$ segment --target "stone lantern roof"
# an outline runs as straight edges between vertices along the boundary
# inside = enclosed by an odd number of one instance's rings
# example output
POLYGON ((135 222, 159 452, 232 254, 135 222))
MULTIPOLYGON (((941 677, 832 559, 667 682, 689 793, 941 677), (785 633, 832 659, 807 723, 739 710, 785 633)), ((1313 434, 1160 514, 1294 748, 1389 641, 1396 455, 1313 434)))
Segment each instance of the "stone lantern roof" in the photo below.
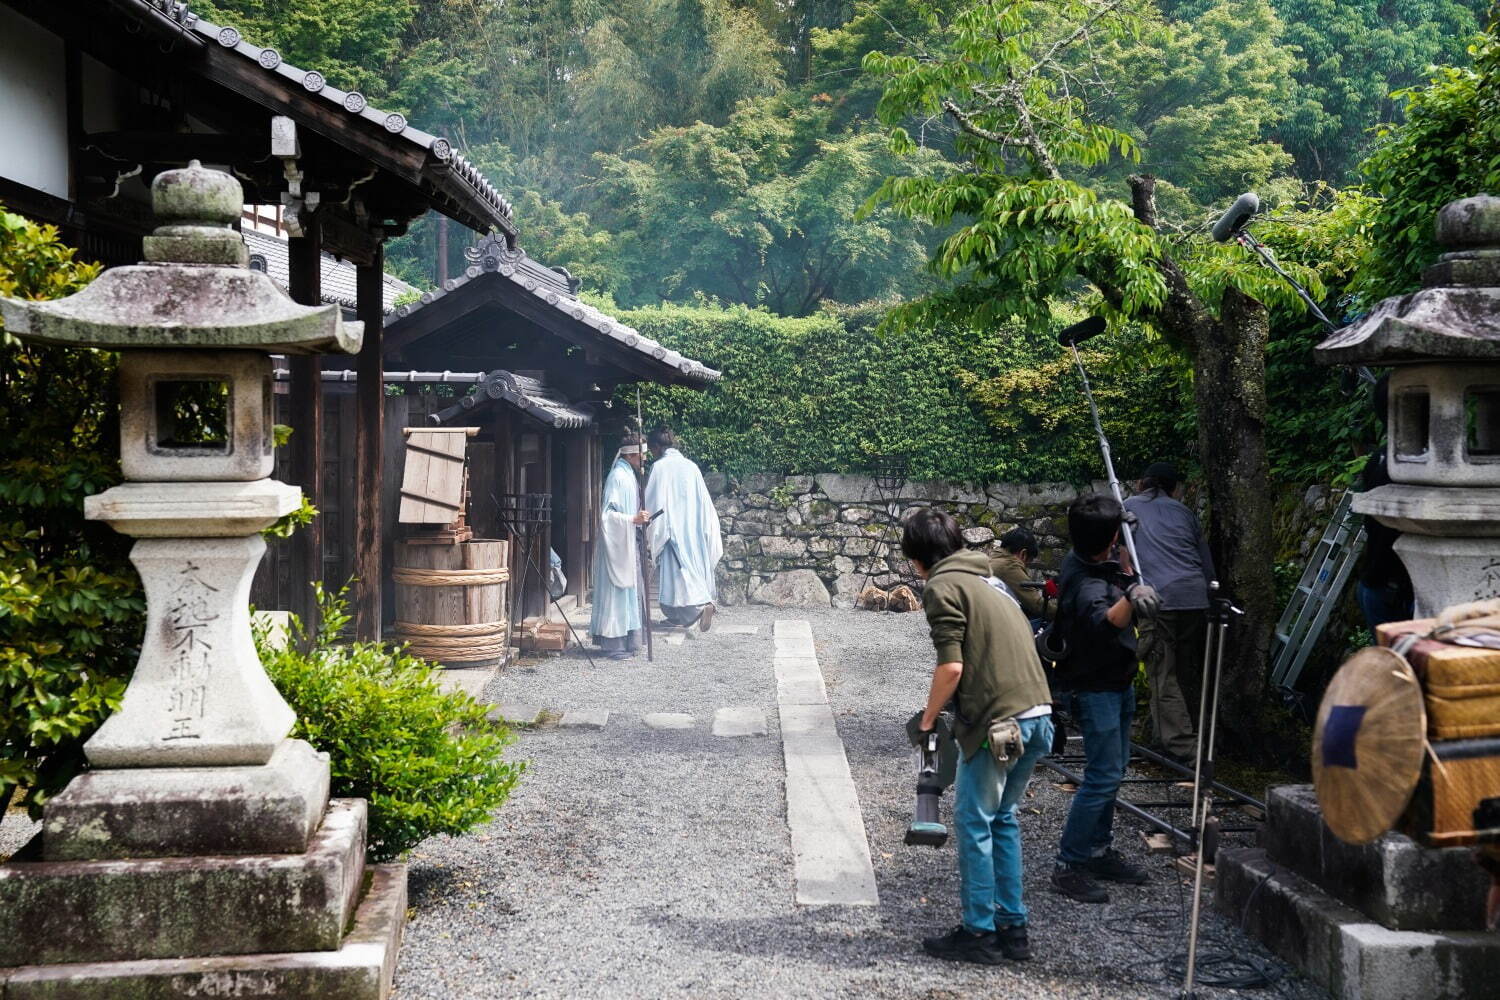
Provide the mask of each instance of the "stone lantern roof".
POLYGON ((1388 365, 1439 360, 1500 360, 1500 197, 1481 195, 1448 203, 1438 214, 1435 241, 1447 251, 1424 274, 1424 288, 1411 294, 1385 299, 1363 318, 1333 334, 1316 347, 1314 354, 1318 363, 1388 365))
POLYGON ((118 349, 164 348, 241 349, 290 354, 358 352, 364 325, 344 321, 338 305, 306 306, 293 302, 266 274, 250 269, 244 241, 231 227, 242 212, 243 192, 239 182, 225 173, 205 169, 195 159, 187 168, 160 173, 152 183, 153 208, 159 224, 153 236, 145 238, 145 263, 109 269, 82 291, 66 298, 44 302, 0 299, 0 311, 8 333, 27 339, 66 346, 118 349))

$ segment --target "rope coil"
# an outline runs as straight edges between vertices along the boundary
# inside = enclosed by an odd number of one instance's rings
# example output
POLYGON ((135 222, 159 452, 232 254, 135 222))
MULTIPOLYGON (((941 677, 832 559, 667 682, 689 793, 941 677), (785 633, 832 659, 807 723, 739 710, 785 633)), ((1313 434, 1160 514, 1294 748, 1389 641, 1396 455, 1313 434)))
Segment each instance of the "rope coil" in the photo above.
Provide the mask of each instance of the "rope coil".
POLYGON ((440 624, 417 623, 400 621, 395 623, 395 629, 401 635, 414 638, 421 637, 482 637, 503 632, 509 622, 502 620, 480 623, 440 624))
POLYGON ((431 587, 448 587, 489 585, 505 583, 511 578, 508 568, 465 569, 453 570, 429 569, 406 567, 395 567, 392 572, 392 582, 401 585, 431 587))

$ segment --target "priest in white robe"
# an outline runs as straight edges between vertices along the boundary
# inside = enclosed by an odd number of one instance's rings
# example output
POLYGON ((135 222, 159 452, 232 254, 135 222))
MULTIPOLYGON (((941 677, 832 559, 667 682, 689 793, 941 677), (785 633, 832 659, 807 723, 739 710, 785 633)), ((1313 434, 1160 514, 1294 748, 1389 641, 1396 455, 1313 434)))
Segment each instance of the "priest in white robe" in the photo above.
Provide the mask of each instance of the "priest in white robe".
POLYGON ((658 599, 663 614, 669 623, 683 627, 697 623, 701 631, 708 631, 716 605, 716 567, 724 552, 718 515, 698 466, 678 451, 672 430, 661 425, 650 436, 651 451, 655 456, 645 496, 645 507, 655 518, 650 527, 650 544, 658 582, 658 599))
POLYGON ((646 513, 640 510, 638 476, 644 457, 644 447, 638 434, 626 434, 604 485, 594 557, 594 584, 591 631, 594 642, 603 649, 610 660, 630 659, 640 647, 640 632, 643 625, 637 528, 649 521, 646 513))

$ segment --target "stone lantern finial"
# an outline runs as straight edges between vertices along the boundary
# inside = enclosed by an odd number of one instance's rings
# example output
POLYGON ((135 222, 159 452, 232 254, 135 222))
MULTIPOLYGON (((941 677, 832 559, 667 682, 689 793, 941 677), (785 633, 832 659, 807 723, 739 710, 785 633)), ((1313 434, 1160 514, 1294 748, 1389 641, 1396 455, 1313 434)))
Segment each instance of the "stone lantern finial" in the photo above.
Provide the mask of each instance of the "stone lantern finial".
POLYGON ((1389 298, 1376 305, 1368 314, 1328 337, 1315 348, 1314 357, 1321 364, 1364 364, 1376 366, 1422 363, 1441 359, 1487 361, 1500 360, 1500 197, 1480 195, 1448 203, 1437 215, 1435 236, 1439 245, 1448 251, 1424 272, 1424 288, 1409 294, 1389 298))
POLYGON ((1424 272, 1424 285, 1430 287, 1447 286, 1500 287, 1500 197, 1480 195, 1448 203, 1439 212, 1436 222, 1436 242, 1448 251, 1424 272))
POLYGON ((244 240, 231 227, 242 211, 243 190, 235 178, 192 161, 186 168, 162 172, 152 183, 153 203, 161 223, 144 241, 145 263, 106 270, 83 291, 63 299, 42 302, 0 299, 0 310, 7 332, 24 339, 60 345, 109 349, 224 349, 283 354, 357 353, 362 341, 363 323, 345 322, 337 305, 308 306, 296 303, 264 273, 250 270, 244 240))
POLYGON ((242 238, 231 228, 242 212, 244 198, 241 184, 228 174, 203 168, 199 160, 191 160, 188 167, 160 173, 152 182, 153 211, 159 223, 153 235, 144 239, 145 258, 150 263, 214 264, 238 267, 248 267, 247 251, 242 238))

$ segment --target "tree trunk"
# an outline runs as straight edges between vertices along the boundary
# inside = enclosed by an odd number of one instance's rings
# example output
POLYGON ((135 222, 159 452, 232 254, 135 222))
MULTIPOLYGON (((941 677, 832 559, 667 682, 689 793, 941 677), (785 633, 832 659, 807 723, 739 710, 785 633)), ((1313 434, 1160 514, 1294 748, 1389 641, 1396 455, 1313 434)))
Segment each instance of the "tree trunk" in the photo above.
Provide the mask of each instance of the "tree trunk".
POLYGON ((1263 744, 1265 675, 1276 612, 1271 568, 1272 538, 1272 503, 1265 438, 1266 403, 1264 358, 1269 331, 1268 311, 1257 301, 1231 288, 1224 294, 1219 322, 1200 329, 1194 343, 1194 388, 1199 448, 1211 511, 1210 543, 1221 588, 1245 613, 1232 621, 1224 653, 1220 717, 1233 743, 1247 751, 1263 744))
MULTIPOLYGON (((1199 455, 1204 470, 1210 510, 1209 540, 1221 591, 1246 613, 1232 621, 1225 649, 1220 718, 1234 748, 1251 756, 1266 757, 1274 725, 1267 714, 1265 683, 1272 629, 1276 614, 1272 571, 1272 499, 1265 439, 1265 355, 1270 319, 1262 303, 1231 288, 1223 296, 1218 320, 1191 289, 1184 272, 1173 258, 1165 256, 1157 263, 1168 289, 1165 302, 1150 320, 1164 336, 1187 352, 1194 363, 1194 392, 1199 455)), ((1153 176, 1130 177, 1132 213, 1144 224, 1156 229, 1153 176)), ((1121 297, 1108 280, 1093 282, 1117 306, 1121 297)))

